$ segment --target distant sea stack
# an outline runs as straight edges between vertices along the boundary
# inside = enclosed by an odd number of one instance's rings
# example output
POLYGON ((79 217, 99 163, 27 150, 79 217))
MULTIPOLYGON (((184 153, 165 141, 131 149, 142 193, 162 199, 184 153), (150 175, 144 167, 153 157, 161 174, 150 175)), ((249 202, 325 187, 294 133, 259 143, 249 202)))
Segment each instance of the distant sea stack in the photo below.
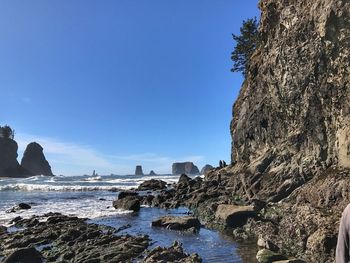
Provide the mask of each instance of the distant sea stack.
POLYGON ((213 169, 214 169, 214 167, 208 164, 206 165, 201 169, 201 173, 202 175, 208 172, 213 169))
POLYGON ((141 165, 137 165, 135 171, 135 175, 142 175, 140 176, 144 175, 142 168, 142 166, 141 165))
POLYGON ((190 174, 194 175, 199 174, 199 170, 198 167, 193 164, 193 162, 183 162, 181 163, 173 163, 172 168, 172 174, 190 174))
POLYGON ((28 145, 24 153, 21 163, 22 167, 29 171, 34 175, 38 175, 53 176, 53 174, 50 166, 43 153, 43 148, 38 143, 34 142, 33 142, 29 144, 28 145))
POLYGON ((17 155, 18 146, 17 143, 13 139, 0 137, 0 177, 20 177, 18 178, 25 177, 33 175, 28 171, 22 167, 20 165, 17 160, 18 153, 17 155))
POLYGON ((149 175, 153 176, 156 175, 158 175, 152 170, 151 170, 149 175))

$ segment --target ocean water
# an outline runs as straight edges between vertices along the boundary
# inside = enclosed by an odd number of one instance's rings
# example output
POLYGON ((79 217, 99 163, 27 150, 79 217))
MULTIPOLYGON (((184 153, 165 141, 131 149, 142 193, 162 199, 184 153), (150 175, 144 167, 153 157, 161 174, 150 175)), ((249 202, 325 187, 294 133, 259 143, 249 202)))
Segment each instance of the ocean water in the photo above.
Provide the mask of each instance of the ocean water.
POLYGON ((188 211, 184 208, 166 210, 154 208, 144 207, 137 213, 115 209, 112 205, 112 201, 116 199, 118 190, 134 188, 144 181, 153 178, 163 180, 171 184, 178 181, 179 175, 136 176, 132 175, 128 176, 111 175, 107 176, 62 176, 52 177, 38 176, 22 179, 0 179, 0 224, 7 225, 11 219, 17 216, 28 218, 34 215, 40 215, 50 212, 59 212, 64 214, 87 218, 92 222, 112 226, 117 228, 130 223, 131 227, 121 232, 132 234, 148 234, 154 242, 153 246, 170 246, 174 240, 182 241, 185 251, 192 253, 197 252, 202 257, 204 262, 231 262, 235 263, 242 262, 247 263, 255 262, 255 245, 250 243, 238 244, 229 237, 212 230, 202 228, 198 234, 191 234, 159 229, 151 227, 151 221, 162 215, 168 214, 181 215, 188 211), (15 213, 7 213, 6 211, 22 201, 29 204, 33 207, 28 210, 22 210, 15 213))

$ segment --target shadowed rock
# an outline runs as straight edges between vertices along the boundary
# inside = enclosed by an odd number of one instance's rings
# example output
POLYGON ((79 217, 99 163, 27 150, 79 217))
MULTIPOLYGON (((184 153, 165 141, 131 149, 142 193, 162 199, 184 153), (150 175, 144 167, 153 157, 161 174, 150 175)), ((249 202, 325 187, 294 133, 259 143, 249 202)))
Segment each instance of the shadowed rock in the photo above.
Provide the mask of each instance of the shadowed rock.
POLYGON ((202 262, 202 261, 198 254, 193 254, 191 255, 187 254, 183 251, 182 244, 176 241, 175 241, 173 245, 171 247, 167 248, 157 247, 152 250, 145 258, 142 262, 145 263, 153 263, 166 262, 187 263, 198 263, 202 262))
POLYGON ((182 163, 173 163, 172 168, 172 174, 176 175, 177 174, 188 174, 195 175, 199 174, 199 170, 197 166, 196 166, 191 162, 184 162, 182 163))
POLYGON ((51 170, 51 167, 45 157, 43 153, 43 148, 38 143, 34 142, 33 142, 29 144, 28 145, 23 155, 23 157, 21 163, 22 166, 29 171, 34 175, 38 175, 53 176, 53 174, 51 170))
POLYGON ((113 207, 115 207, 117 209, 130 210, 135 211, 135 212, 140 210, 140 201, 138 197, 139 196, 127 196, 123 198, 113 201, 113 207))
POLYGON ((36 249, 32 247, 33 248, 25 248, 16 250, 6 258, 3 262, 4 263, 40 263, 44 262, 42 258, 42 257, 41 253, 36 250, 36 249))
POLYGON ((152 222, 152 226, 155 227, 163 227, 167 229, 176 230, 189 230, 189 229, 198 231, 199 230, 201 225, 199 220, 197 218, 189 216, 164 216, 152 222))
POLYGON ((139 185, 138 190, 160 190, 165 189, 167 184, 163 181, 162 180, 150 179, 152 180, 147 180, 142 183, 139 185))
POLYGON ((18 163, 17 159, 18 155, 17 153, 18 147, 17 142, 13 140, 8 138, 4 138, 0 137, 0 177, 25 177, 33 175, 29 171, 25 169, 18 163))
POLYGON ((142 166, 141 165, 137 165, 135 169, 135 175, 140 175, 140 176, 144 175, 142 168, 142 166))
POLYGON ((256 212, 253 206, 242 206, 232 205, 220 204, 222 205, 218 205, 215 216, 217 219, 222 220, 225 224, 226 226, 235 227, 241 226, 245 224, 248 218, 256 215, 256 212))

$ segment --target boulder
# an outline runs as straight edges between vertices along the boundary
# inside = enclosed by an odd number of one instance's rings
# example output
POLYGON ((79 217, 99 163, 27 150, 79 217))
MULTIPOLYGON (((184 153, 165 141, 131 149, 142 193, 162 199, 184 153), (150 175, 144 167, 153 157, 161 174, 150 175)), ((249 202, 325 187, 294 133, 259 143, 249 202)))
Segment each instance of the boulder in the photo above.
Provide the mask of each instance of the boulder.
POLYGON ((163 216, 152 222, 152 226, 155 227, 163 227, 167 229, 176 230, 183 230, 187 231, 189 230, 194 232, 199 230, 201 225, 199 220, 197 218, 190 216, 163 216))
POLYGON ((263 250, 259 250, 256 256, 257 259, 259 263, 272 263, 279 260, 284 260, 288 259, 286 257, 282 255, 271 251, 267 249, 261 249, 263 250))
POLYGON ((138 197, 136 196, 127 196, 123 198, 113 201, 113 207, 115 207, 117 209, 130 210, 135 211, 135 212, 140 210, 140 201, 138 197))
POLYGON ((182 174, 187 174, 196 175, 200 174, 199 171, 198 167, 196 166, 191 162, 183 162, 181 163, 173 163, 172 168, 172 173, 173 175, 182 174))
POLYGON ((215 215, 216 219, 222 222, 227 226, 232 227, 236 227, 243 226, 246 222, 249 217, 252 217, 256 215, 256 212, 253 206, 241 206, 224 204, 220 204, 217 208, 215 215))
POLYGON ((32 173, 27 170, 20 165, 17 160, 18 155, 17 153, 18 147, 17 143, 13 139, 5 138, 0 137, 0 177, 23 177, 32 176, 32 173))
POLYGON ((11 213, 21 210, 26 210, 31 209, 31 206, 29 204, 23 203, 19 203, 19 204, 6 211, 7 213, 11 213))
POLYGON ((150 179, 152 180, 147 180, 140 184, 138 188, 138 190, 144 191, 145 190, 160 190, 165 189, 167 184, 163 181, 162 180, 150 179))
POLYGON ((141 165, 137 165, 135 169, 135 175, 139 175, 140 176, 144 175, 143 170, 141 165))
POLYGON ((201 170, 201 174, 203 175, 210 171, 214 169, 214 167, 208 164, 204 166, 201 170))
POLYGON ((53 176, 53 175, 50 164, 49 164, 44 155, 42 146, 35 142, 29 143, 23 155, 22 161, 21 162, 21 166, 28 170, 29 171, 34 175, 38 175, 53 176))
POLYGON ((120 193, 119 191, 118 198, 118 199, 122 199, 128 196, 138 196, 138 193, 133 191, 121 191, 120 193))
POLYGON ((146 256, 142 262, 145 263, 152 263, 167 262, 188 263, 201 263, 202 261, 198 254, 194 254, 190 255, 183 252, 182 244, 176 241, 175 241, 173 245, 172 246, 168 248, 156 247, 146 256))
POLYGON ((31 247, 32 248, 24 248, 16 250, 6 258, 5 259, 3 262, 4 263, 19 263, 17 262, 24 263, 39 263, 43 262, 42 256, 40 252, 38 252, 35 248, 31 247))

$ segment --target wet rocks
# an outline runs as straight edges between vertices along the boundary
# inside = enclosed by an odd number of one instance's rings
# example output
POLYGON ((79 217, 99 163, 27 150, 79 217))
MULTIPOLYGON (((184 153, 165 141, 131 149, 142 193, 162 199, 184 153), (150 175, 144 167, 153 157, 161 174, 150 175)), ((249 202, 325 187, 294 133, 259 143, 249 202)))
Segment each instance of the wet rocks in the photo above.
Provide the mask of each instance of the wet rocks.
POLYGON ((147 180, 140 184, 138 188, 138 190, 142 191, 149 190, 162 190, 166 188, 167 183, 161 180, 151 179, 152 180, 147 180))
POLYGON ((17 262, 24 263, 40 263, 44 262, 41 253, 36 250, 36 249, 32 247, 30 248, 26 248, 18 249, 11 253, 3 262, 4 263, 19 263, 17 262))
POLYGON ((163 216, 152 222, 152 226, 155 227, 162 227, 167 229, 184 231, 188 231, 194 232, 199 230, 201 226, 200 222, 197 218, 189 216, 163 216))
POLYGON ((167 248, 159 247, 159 246, 153 249, 146 257, 142 262, 145 263, 152 263, 167 262, 188 263, 198 263, 202 262, 202 261, 198 254, 195 254, 189 255, 183 252, 182 244, 176 241, 175 241, 173 245, 172 246, 167 248))
POLYGON ((121 198, 119 198, 115 201, 113 201, 113 207, 117 208, 115 209, 131 210, 135 212, 139 211, 140 209, 140 200, 138 196, 136 195, 128 195, 121 198))
MULTIPOLYGON (((33 253, 33 259, 41 257, 46 262, 73 262, 77 263, 94 262, 130 262, 141 256, 145 251, 149 244, 150 239, 146 236, 115 235, 116 230, 111 228, 87 223, 83 219, 56 214, 49 214, 39 218, 41 222, 34 226, 28 227, 21 231, 9 233, 5 233, 1 235, 0 251, 2 251, 5 258, 5 262, 28 262, 19 260, 18 256, 28 255, 28 253, 33 253), (37 246, 44 247, 39 254, 33 247, 37 246), (47 219, 46 222, 40 219, 47 219), (28 250, 29 246, 33 248, 28 250)), ((41 261, 29 261, 32 262, 43 262, 41 261)))
POLYGON ((43 153, 43 147, 39 144, 35 142, 31 142, 33 143, 28 144, 22 158, 21 162, 21 166, 32 173, 34 175, 38 175, 53 176, 52 170, 50 165, 46 159, 43 153))
POLYGON ((220 204, 217 208, 215 215, 216 219, 220 220, 224 222, 226 226, 234 227, 238 227, 244 225, 249 217, 252 217, 256 215, 255 207, 251 206, 241 206, 224 204, 220 204))
POLYGON ((176 175, 177 174, 188 174, 195 175, 199 174, 199 170, 197 166, 196 166, 191 162, 184 162, 182 163, 173 163, 172 168, 172 174, 176 175))
POLYGON ((20 210, 26 210, 31 209, 31 206, 29 204, 23 203, 19 203, 19 204, 6 211, 8 213, 12 213, 16 212, 20 210))
POLYGON ((128 196, 132 196, 134 197, 138 196, 138 193, 133 191, 121 191, 120 193, 119 191, 118 198, 118 199, 122 199, 128 196))

